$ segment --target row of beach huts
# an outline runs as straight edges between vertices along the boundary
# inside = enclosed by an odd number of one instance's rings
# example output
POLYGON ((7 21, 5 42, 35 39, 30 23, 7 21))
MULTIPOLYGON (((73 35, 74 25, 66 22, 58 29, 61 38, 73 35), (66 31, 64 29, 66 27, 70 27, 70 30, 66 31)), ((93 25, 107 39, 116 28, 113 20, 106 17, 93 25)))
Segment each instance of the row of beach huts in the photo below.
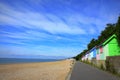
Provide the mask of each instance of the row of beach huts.
POLYGON ((105 67, 105 62, 108 56, 109 57, 115 56, 113 57, 119 56, 119 60, 118 58, 119 62, 120 65, 120 47, 118 45, 117 38, 116 40, 116 35, 115 34, 113 35, 106 40, 101 44, 98 46, 93 47, 93 48, 86 53, 86 55, 85 55, 80 59, 83 61, 88 61, 96 65, 101 65, 102 63, 105 67))

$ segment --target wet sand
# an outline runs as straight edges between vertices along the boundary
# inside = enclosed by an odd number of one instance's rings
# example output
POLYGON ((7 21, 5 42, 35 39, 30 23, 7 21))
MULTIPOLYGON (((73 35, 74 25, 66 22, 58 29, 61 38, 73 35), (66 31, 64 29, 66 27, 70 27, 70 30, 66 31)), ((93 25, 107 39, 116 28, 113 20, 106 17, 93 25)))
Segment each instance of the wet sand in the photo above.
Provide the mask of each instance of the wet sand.
POLYGON ((33 63, 28 63, 12 64, 0 64, 0 80, 65 80, 70 70, 71 66, 72 67, 71 63, 72 65, 73 60, 62 60, 64 61, 49 62, 33 63))

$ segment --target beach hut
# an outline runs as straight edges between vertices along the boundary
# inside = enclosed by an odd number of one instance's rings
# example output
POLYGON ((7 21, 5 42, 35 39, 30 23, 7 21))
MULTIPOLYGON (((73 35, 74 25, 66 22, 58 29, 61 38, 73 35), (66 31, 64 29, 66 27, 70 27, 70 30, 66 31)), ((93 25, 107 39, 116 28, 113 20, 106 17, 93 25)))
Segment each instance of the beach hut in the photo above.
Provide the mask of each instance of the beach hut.
POLYGON ((83 62, 85 60, 85 56, 83 56, 82 59, 83 62))
POLYGON ((104 46, 100 45, 98 47, 97 45, 96 52, 97 52, 96 57, 96 64, 99 68, 101 65, 104 66, 105 69, 105 63, 103 51, 103 47, 104 46))
POLYGON ((93 56, 93 51, 90 51, 89 56, 89 60, 92 60, 93 56))
POLYGON ((96 50, 96 46, 94 47, 90 50, 91 59, 96 58, 97 51, 96 50))
POLYGON ((102 57, 103 49, 102 45, 100 45, 96 47, 96 60, 102 60, 102 57))
POLYGON ((89 52, 89 62, 90 62, 96 65, 96 57, 97 51, 96 50, 96 46, 92 48, 89 52))
POLYGON ((97 49, 96 60, 100 60, 100 54, 98 53, 99 51, 97 47, 97 49))
POLYGON ((117 38, 116 40, 116 35, 115 34, 113 35, 105 41, 104 41, 102 45, 103 49, 102 55, 103 54, 102 56, 101 54, 101 59, 106 60, 106 57, 109 56, 116 56, 120 55, 120 47, 118 45, 117 38))
POLYGON ((88 53, 88 59, 91 63, 91 61, 93 57, 93 51, 91 49, 88 53))
POLYGON ((93 49, 93 58, 95 58, 96 60, 97 51, 95 46, 93 49))
POLYGON ((85 58, 86 62, 88 60, 89 56, 88 52, 87 54, 86 52, 85 58))

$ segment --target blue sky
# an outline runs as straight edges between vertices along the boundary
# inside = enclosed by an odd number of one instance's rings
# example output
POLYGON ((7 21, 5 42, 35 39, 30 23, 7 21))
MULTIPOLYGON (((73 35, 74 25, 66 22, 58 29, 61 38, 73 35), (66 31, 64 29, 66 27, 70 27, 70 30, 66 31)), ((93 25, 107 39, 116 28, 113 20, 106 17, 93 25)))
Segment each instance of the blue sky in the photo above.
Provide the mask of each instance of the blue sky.
POLYGON ((70 57, 74 56, 78 54, 83 50, 86 49, 87 45, 92 38, 97 38, 102 30, 105 28, 107 23, 115 23, 120 13, 120 0, 0 0, 0 57, 8 57, 13 56, 17 57, 22 56, 22 57, 29 56, 31 57, 44 55, 45 56, 61 56, 70 57))

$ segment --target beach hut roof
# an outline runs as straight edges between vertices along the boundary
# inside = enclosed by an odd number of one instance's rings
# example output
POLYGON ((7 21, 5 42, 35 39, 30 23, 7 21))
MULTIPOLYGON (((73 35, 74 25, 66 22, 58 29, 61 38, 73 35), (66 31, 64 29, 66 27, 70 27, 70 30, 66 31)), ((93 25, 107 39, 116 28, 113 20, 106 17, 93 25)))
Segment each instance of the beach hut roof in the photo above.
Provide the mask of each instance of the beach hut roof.
POLYGON ((100 45, 96 46, 96 48, 101 48, 99 47, 104 46, 108 43, 114 38, 116 38, 116 35, 114 34, 108 38, 101 43, 100 45))
POLYGON ((116 38, 116 35, 114 34, 106 40, 104 41, 102 45, 104 46, 110 42, 113 38, 116 38))
POLYGON ((90 50, 90 52, 97 48, 97 46, 94 47, 90 50))

